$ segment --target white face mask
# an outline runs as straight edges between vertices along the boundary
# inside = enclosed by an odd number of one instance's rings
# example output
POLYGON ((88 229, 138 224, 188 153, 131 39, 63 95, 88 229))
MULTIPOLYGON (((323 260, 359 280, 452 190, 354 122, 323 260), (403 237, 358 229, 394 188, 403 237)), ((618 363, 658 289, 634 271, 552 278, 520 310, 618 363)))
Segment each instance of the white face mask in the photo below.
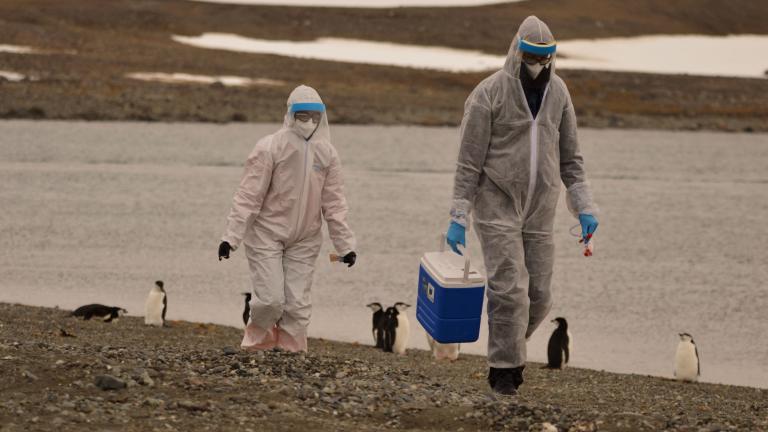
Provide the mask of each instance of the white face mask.
POLYGON ((543 69, 544 71, 545 66, 538 63, 531 65, 524 63, 530 75, 533 79, 536 79, 541 72, 543 69))
POLYGON ((313 122, 311 119, 305 122, 298 120, 295 121, 295 124, 301 134, 305 139, 309 139, 317 128, 318 124, 313 122))

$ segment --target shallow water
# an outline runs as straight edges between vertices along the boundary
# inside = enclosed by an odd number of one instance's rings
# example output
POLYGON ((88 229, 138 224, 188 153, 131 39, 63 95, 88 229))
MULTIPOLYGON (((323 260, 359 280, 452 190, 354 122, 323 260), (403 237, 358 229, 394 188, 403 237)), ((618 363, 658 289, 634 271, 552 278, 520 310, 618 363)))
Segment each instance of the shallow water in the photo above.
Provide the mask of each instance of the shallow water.
MULTIPOLYGON (((555 305, 550 317, 567 316, 575 339, 573 366, 671 377, 677 332, 688 331, 698 342, 704 381, 768 387, 768 342, 765 313, 768 308, 768 163, 768 135, 605 130, 582 130, 581 137, 588 168, 602 212, 594 257, 585 259, 567 229, 575 223, 562 204, 556 222, 555 305)), ((120 305, 141 316, 145 297, 156 279, 164 279, 169 296, 168 318, 241 325, 241 292, 249 288, 247 266, 240 250, 228 261, 218 262, 216 250, 243 161, 257 138, 274 130, 276 125, 228 125, 3 121, 0 130, 0 301, 69 308, 92 302, 120 305)), ((423 251, 437 249, 438 233, 446 228, 457 142, 456 128, 337 126, 331 130, 344 163, 352 225, 358 236, 360 263, 351 269, 328 263, 329 241, 324 244, 313 290, 314 313, 310 331, 312 336, 370 343, 370 312, 363 306, 370 301, 415 303, 417 262, 423 251)), ((529 343, 530 360, 543 361, 551 325, 545 323, 529 343)), ((427 343, 411 309, 411 346, 425 348, 427 343)), ((463 352, 484 354, 485 327, 478 343, 462 345, 463 352)), ((477 243, 472 239, 469 252, 481 266, 477 243)))

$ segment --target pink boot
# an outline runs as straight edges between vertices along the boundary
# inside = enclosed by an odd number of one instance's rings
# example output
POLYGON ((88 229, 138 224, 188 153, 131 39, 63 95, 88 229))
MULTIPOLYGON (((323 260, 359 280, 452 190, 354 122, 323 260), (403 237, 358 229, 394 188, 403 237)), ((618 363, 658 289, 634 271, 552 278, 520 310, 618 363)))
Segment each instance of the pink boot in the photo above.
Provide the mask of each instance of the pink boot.
POLYGON ((278 326, 278 336, 277 347, 290 352, 307 352, 307 339, 306 332, 302 331, 300 335, 294 336, 290 334, 278 326))
POLYGON ((276 346, 278 339, 277 327, 274 326, 268 330, 263 329, 254 325, 253 323, 249 322, 245 329, 244 336, 241 344, 241 348, 247 351, 269 350, 276 346))

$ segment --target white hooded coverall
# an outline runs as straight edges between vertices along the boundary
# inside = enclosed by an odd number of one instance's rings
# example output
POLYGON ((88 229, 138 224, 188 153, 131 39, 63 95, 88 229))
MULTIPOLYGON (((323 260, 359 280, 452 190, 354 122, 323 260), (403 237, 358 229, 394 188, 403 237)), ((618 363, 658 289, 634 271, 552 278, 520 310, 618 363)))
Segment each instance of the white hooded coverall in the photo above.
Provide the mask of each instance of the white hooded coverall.
POLYGON ((520 38, 535 44, 554 43, 554 38, 546 24, 533 15, 523 21, 511 45, 504 67, 480 83, 466 100, 460 135, 461 139, 451 212, 452 220, 466 227, 469 214, 474 211, 474 225, 482 248, 487 274, 487 308, 489 319, 488 362, 492 368, 514 368, 526 365, 526 341, 548 314, 552 304, 550 288, 553 270, 554 246, 552 235, 556 207, 562 183, 567 187, 567 203, 573 213, 597 214, 585 173, 577 136, 576 116, 566 84, 555 73, 555 53, 550 65, 550 77, 537 117, 532 117, 519 77, 522 64, 522 55, 518 48, 520 38), (519 281, 524 264, 530 276, 527 287, 519 281))
POLYGON ((247 159, 243 176, 234 197, 226 231, 222 239, 230 244, 233 250, 244 244, 252 278, 253 294, 250 304, 250 316, 241 346, 245 349, 267 349, 278 347, 291 351, 307 351, 307 332, 311 311, 310 292, 315 262, 320 251, 322 240, 322 217, 327 223, 330 237, 337 252, 343 256, 356 249, 354 235, 347 223, 348 206, 344 194, 340 158, 331 143, 326 111, 324 111, 315 131, 308 140, 303 136, 291 111, 292 104, 323 103, 315 89, 301 85, 289 95, 287 111, 282 128, 275 133, 260 139, 247 159))

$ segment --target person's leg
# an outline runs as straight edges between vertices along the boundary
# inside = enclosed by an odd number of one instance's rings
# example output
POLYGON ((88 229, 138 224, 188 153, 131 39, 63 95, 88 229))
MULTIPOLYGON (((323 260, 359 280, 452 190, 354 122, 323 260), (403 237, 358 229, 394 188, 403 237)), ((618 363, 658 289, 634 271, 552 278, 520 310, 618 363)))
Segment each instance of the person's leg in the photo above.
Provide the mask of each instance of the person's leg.
POLYGON ((483 250, 487 276, 487 308, 489 324, 488 349, 488 363, 491 368, 512 368, 523 366, 526 360, 526 343, 525 339, 529 318, 529 299, 526 287, 519 284, 523 261, 523 245, 521 232, 513 227, 491 226, 478 226, 478 234, 483 250))
POLYGON ((553 272, 554 252, 554 242, 551 233, 531 233, 523 232, 523 239, 525 254, 525 263, 529 276, 528 296, 530 300, 528 327, 526 333, 526 339, 530 337, 547 316, 552 306, 551 284, 553 272))
POLYGON ((276 324, 283 313, 284 294, 283 251, 276 245, 270 248, 265 245, 255 248, 245 244, 245 250, 251 272, 253 294, 250 303, 250 317, 246 327, 241 347, 247 350, 261 350, 275 348, 278 339, 276 324))
POLYGON ((489 384, 496 393, 507 395, 515 394, 522 381, 522 371, 525 366, 527 352, 525 335, 528 327, 529 315, 529 298, 526 286, 519 283, 524 266, 524 253, 522 231, 522 204, 525 196, 521 194, 518 200, 513 199, 485 177, 481 182, 475 202, 475 224, 477 235, 481 245, 486 268, 489 330, 488 343, 489 384))
POLYGON ((307 351, 307 330, 311 314, 311 298, 310 293, 315 265, 322 242, 322 236, 319 231, 318 234, 291 245, 286 248, 283 260, 283 269, 285 277, 284 286, 284 293, 285 299, 283 316, 278 323, 278 347, 292 352, 307 351))

